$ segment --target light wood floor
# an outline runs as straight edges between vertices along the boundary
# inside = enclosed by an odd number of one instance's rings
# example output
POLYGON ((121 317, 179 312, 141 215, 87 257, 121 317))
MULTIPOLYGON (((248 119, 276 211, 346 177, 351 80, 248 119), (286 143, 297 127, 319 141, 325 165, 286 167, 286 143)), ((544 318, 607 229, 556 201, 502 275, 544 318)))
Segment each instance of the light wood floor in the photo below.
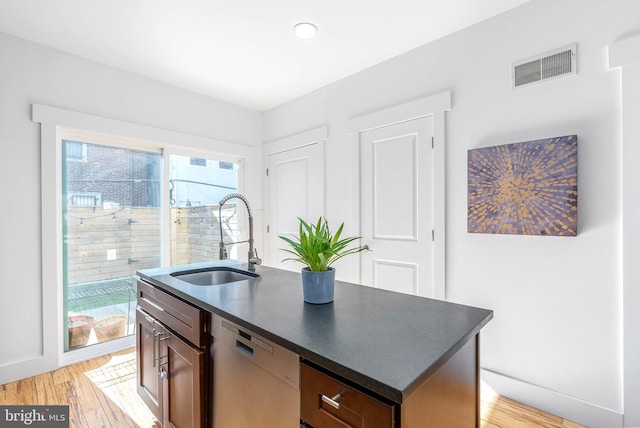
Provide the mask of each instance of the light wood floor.
MULTIPOLYGON (((98 358, 37 376, 25 379, 0 386, 0 405, 54 405, 61 404, 70 406, 70 427, 75 428, 126 428, 130 427, 159 428, 152 415, 137 395, 135 385, 135 350, 129 350, 98 358)), ((533 427, 556 428, 584 428, 582 426, 503 397, 497 396, 490 391, 482 389, 482 428, 520 428, 533 427)))

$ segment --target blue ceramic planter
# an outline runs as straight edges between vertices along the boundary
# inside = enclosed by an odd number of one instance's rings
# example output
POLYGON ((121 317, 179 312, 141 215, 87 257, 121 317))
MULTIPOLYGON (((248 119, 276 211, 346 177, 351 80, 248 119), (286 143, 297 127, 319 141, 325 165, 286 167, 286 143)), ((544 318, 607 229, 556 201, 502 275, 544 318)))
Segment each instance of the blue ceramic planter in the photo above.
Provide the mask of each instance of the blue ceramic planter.
POLYGON ((316 272, 310 271, 308 267, 302 268, 302 281, 303 297, 305 302, 313 304, 324 304, 332 302, 334 298, 335 269, 330 267, 328 271, 316 272))

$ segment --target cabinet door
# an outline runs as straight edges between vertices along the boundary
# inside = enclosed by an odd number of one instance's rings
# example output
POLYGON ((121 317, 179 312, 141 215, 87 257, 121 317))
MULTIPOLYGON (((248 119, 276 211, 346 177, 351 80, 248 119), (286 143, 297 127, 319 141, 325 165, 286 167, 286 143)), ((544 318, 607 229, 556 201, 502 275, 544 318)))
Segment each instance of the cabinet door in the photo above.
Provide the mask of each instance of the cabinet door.
POLYGON ((162 421, 162 392, 160 376, 159 358, 160 352, 158 338, 160 331, 159 326, 155 324, 152 317, 139 309, 136 311, 137 335, 137 392, 152 412, 158 421, 162 421))
POLYGON ((301 386, 301 419, 314 428, 394 428, 394 406, 380 401, 337 380, 305 364, 300 364, 301 386))
POLYGON ((188 428, 203 427, 205 420, 203 416, 204 402, 204 383, 205 379, 204 368, 204 351, 191 346, 174 335, 168 334, 162 338, 163 350, 162 369, 167 375, 163 381, 164 427, 188 428))

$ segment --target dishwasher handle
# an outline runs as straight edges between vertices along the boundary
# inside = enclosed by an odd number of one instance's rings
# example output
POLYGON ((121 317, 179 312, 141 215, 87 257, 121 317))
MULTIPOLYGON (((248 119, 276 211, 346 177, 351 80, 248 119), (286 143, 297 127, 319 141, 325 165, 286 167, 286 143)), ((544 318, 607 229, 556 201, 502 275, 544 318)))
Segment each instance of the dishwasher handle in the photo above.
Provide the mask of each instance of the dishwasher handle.
POLYGON ((253 358, 254 354, 254 352, 253 348, 238 340, 236 340, 236 349, 243 353, 249 357, 253 358))

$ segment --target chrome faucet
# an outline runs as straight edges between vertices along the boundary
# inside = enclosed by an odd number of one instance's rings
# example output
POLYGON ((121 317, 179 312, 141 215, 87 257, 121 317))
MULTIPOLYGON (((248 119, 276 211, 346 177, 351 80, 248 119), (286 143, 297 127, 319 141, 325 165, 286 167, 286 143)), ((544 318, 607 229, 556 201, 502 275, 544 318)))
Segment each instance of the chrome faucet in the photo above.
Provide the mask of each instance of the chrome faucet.
POLYGON ((245 196, 237 193, 233 193, 223 197, 219 203, 220 240, 220 259, 223 260, 228 258, 228 253, 225 245, 231 245, 249 242, 248 261, 248 270, 255 271, 255 264, 259 265, 263 262, 258 256, 257 250, 254 249, 253 226, 253 217, 251 208, 249 203, 245 196), (222 220, 222 215, 221 210, 223 205, 229 200, 234 198, 242 201, 245 205, 248 211, 249 227, 249 240, 225 243, 223 239, 222 220))

